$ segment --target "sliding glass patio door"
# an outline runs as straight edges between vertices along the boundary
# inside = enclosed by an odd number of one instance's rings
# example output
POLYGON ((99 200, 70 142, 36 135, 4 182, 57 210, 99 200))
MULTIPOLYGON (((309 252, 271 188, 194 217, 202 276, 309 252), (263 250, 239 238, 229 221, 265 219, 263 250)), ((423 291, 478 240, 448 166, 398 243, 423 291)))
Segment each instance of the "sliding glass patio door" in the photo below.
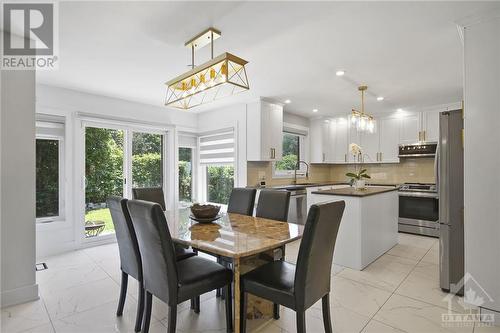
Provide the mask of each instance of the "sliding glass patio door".
POLYGON ((99 238, 114 233, 114 228, 109 210, 106 204, 106 199, 110 196, 117 196, 131 198, 132 194, 132 188, 139 187, 158 187, 165 188, 165 144, 166 132, 150 131, 128 127, 116 127, 107 125, 94 124, 85 126, 85 239, 99 238))

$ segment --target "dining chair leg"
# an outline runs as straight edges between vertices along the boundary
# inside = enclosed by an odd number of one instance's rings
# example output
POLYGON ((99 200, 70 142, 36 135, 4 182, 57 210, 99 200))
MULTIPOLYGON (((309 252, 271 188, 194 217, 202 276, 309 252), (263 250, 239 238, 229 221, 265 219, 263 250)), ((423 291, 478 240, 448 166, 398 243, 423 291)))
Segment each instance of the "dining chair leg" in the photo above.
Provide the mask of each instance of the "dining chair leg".
MULTIPOLYGON (((223 289, 222 288, 218 288, 217 290, 216 288, 216 297, 221 297, 223 293, 223 289)), ((217 262, 218 264, 222 264, 222 261, 220 256, 217 256, 217 262)))
POLYGON ((273 319, 277 320, 280 319, 279 308, 279 304, 275 303, 273 305, 273 319))
POLYGON ((117 312, 117 316, 122 316, 123 314, 123 310, 127 292, 128 280, 128 274, 122 271, 121 282, 121 287, 117 312))
MULTIPOLYGON (((240 333, 245 333, 246 331, 246 317, 248 298, 248 294, 243 291, 239 294, 241 295, 240 300, 240 333)), ((237 304, 234 306, 238 306, 237 304)))
POLYGON ((177 309, 177 305, 173 305, 168 307, 168 325, 167 332, 170 333, 175 333, 176 329, 177 309))
POLYGON ((297 333, 305 333, 306 331, 305 315, 305 311, 296 311, 296 317, 297 333))
POLYGON ((143 282, 139 282, 138 291, 138 304, 136 318, 135 328, 135 332, 139 332, 141 330, 141 326, 144 312, 144 303, 145 299, 144 294, 144 287, 143 282))
POLYGON ((331 333, 333 332, 331 320, 330 308, 329 293, 323 297, 322 300, 322 308, 323 318, 325 333, 331 333))
POLYGON ((200 313, 200 296, 196 296, 194 299, 195 301, 195 305, 194 312, 198 314, 200 313))
POLYGON ((152 294, 146 291, 145 294, 145 307, 144 311, 143 320, 142 332, 144 333, 148 333, 149 329, 151 316, 152 308, 152 294))
POLYGON ((233 332, 233 325, 232 304, 232 299, 231 284, 229 284, 225 287, 226 295, 225 303, 226 311, 226 321, 227 333, 229 333, 233 332))

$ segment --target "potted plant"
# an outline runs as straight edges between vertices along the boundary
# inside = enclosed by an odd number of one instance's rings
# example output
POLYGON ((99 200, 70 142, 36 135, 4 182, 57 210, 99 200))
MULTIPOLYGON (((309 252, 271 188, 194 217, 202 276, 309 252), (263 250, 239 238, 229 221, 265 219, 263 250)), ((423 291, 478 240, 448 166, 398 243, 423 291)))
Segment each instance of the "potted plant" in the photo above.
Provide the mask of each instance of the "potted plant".
POLYGON ((365 188, 365 179, 370 179, 371 177, 366 173, 368 169, 363 169, 356 173, 352 173, 350 172, 345 175, 350 178, 350 185, 355 187, 356 190, 361 190, 365 188))

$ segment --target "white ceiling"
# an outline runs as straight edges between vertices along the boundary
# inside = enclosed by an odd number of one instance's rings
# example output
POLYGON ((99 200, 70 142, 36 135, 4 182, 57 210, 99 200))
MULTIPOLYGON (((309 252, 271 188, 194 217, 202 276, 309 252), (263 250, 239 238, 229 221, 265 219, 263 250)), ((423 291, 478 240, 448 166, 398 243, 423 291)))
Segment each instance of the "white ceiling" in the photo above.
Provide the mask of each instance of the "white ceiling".
MULTIPOLYGON (((462 63, 461 44, 454 21, 466 16, 500 6, 499 2, 382 2, 115 2, 59 2, 60 55, 59 71, 39 71, 38 80, 42 83, 161 106, 164 102, 165 92, 164 82, 186 71, 190 62, 190 51, 183 46, 184 42, 209 26, 222 30, 222 38, 215 42, 215 55, 228 51, 249 61, 247 69, 251 90, 189 112, 202 111, 263 96, 280 100, 291 99, 292 103, 286 106, 286 111, 312 117, 312 108, 319 108, 318 116, 346 112, 359 105, 359 95, 355 85, 363 83, 369 85, 367 111, 373 113, 391 111, 397 108, 415 108, 459 101, 462 97, 462 63), (340 78, 335 76, 336 69, 346 69, 346 77, 340 78), (375 94, 387 98, 382 102, 375 102, 375 94)), ((208 47, 197 54, 197 64, 208 60, 208 47)))

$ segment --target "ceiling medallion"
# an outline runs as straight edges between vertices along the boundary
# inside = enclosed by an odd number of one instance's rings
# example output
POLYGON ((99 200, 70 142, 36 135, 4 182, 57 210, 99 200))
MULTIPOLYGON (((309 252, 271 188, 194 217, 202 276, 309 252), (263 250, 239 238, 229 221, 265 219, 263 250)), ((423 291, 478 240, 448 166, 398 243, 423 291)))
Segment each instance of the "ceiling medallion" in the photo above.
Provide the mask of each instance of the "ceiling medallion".
POLYGON ((361 93, 361 111, 356 110, 352 108, 351 117, 350 115, 351 124, 355 126, 358 131, 362 132, 366 132, 373 133, 375 128, 375 122, 374 117, 370 115, 365 113, 364 100, 364 94, 368 87, 366 86, 361 86, 357 88, 361 93))
POLYGON ((191 70, 167 82, 167 89, 165 105, 183 109, 187 109, 214 101, 249 89, 249 86, 245 66, 248 62, 236 56, 226 52, 214 58, 213 53, 213 42, 221 36, 221 32, 213 28, 209 28, 185 43, 185 46, 191 48, 192 61, 191 66, 191 70), (197 67, 194 62, 195 56, 195 51, 209 44, 211 48, 211 59, 197 67))

